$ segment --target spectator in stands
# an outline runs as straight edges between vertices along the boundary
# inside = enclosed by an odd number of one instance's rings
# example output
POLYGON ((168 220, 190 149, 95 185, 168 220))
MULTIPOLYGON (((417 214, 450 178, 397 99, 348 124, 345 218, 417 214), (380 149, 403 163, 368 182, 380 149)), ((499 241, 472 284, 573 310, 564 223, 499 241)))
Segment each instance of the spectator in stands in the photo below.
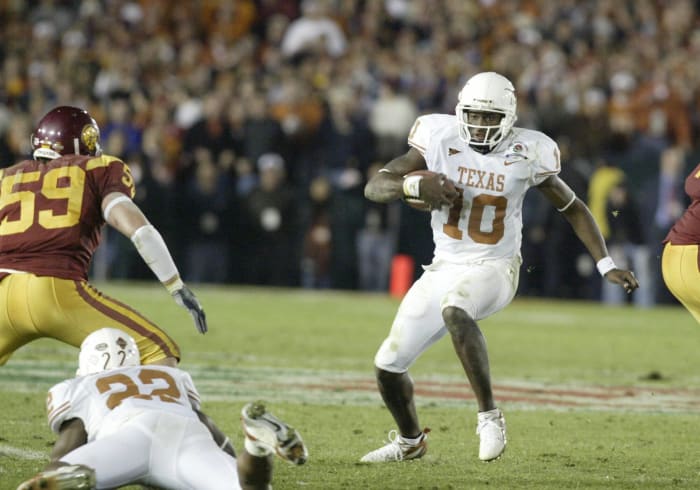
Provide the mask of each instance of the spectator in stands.
MULTIPOLYGON (((551 3, 546 0, 517 0, 509 2, 342 1, 245 0, 234 4, 186 2, 112 0, 106 2, 6 2, 0 7, 2 52, 0 110, 0 155, 27 155, 26 139, 13 137, 14 128, 40 117, 51 105, 66 104, 86 107, 104 129, 110 121, 109 108, 115 94, 127 94, 142 136, 143 163, 166 183, 192 164, 189 156, 202 141, 184 135, 201 118, 205 98, 215 99, 229 133, 224 151, 234 151, 233 163, 240 157, 244 116, 230 117, 252 98, 266 98, 270 114, 283 129, 286 147, 252 150, 281 152, 286 164, 286 180, 305 189, 318 174, 318 160, 313 158, 323 141, 317 138, 329 92, 344 85, 352 90, 353 110, 361 121, 377 118, 389 121, 388 135, 401 117, 395 110, 387 111, 381 85, 391 79, 395 90, 417 102, 413 110, 422 113, 450 111, 457 92, 468 76, 487 67, 517 77, 522 92, 520 125, 537 129, 545 122, 570 141, 571 160, 588 180, 601 155, 624 170, 629 187, 645 215, 654 213, 656 202, 639 198, 657 193, 660 156, 666 148, 680 146, 689 156, 697 153, 700 130, 700 76, 694 62, 700 51, 697 30, 699 10, 693 1, 664 2, 621 0, 613 10, 607 0, 551 3), (285 44, 295 40, 291 58, 283 54, 285 44), (619 138, 607 141, 608 125, 619 138), (27 47, 26 32, 31 32, 31 50, 27 47), (602 123, 602 115, 610 116, 610 124, 602 123)), ((396 246, 404 251, 414 246, 401 236, 396 246)), ((382 145, 377 146, 370 161, 381 159, 382 145)), ((561 281, 552 291, 566 291, 561 281)), ((222 164, 214 141, 215 161, 222 164)), ((545 234, 557 231, 545 224, 545 234)))
POLYGON ((217 165, 209 148, 200 145, 194 152, 194 171, 193 178, 186 181, 183 185, 177 208, 183 224, 181 238, 186 259, 184 277, 191 282, 223 283, 228 279, 229 267, 229 252, 231 237, 235 232, 233 224, 233 208, 232 199, 233 185, 229 174, 221 171, 217 165))
POLYGON ((379 96, 370 109, 369 118, 369 124, 377 143, 377 159, 384 161, 401 152, 405 145, 406 138, 413 122, 418 115, 418 110, 414 102, 408 97, 398 91, 398 85, 396 81, 384 80, 380 86, 379 96))
POLYGON ((344 34, 337 22, 328 15, 328 8, 326 0, 303 0, 301 5, 302 15, 289 24, 282 40, 282 54, 286 57, 291 58, 306 54, 325 54, 335 57, 341 56, 345 51, 347 42, 344 34))
POLYGON ((251 232, 248 254, 239 260, 248 265, 248 277, 253 284, 280 286, 292 286, 298 284, 300 259, 297 246, 298 218, 298 210, 296 204, 296 192, 285 179, 285 162, 279 154, 269 153, 261 156, 257 163, 259 179, 258 186, 251 191, 244 200, 243 205, 247 227, 251 232))
POLYGON ((332 284, 331 271, 332 235, 330 210, 331 190, 331 184, 327 178, 322 176, 314 179, 308 187, 309 197, 308 216, 304 227, 305 231, 303 241, 301 268, 301 284, 304 288, 319 289, 330 288, 332 284))

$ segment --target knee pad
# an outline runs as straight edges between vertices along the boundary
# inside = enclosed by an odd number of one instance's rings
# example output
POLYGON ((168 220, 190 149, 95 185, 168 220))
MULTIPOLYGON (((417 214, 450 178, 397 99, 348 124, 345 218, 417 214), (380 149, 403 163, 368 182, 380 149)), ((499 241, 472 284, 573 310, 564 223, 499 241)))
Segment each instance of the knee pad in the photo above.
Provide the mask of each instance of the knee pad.
POLYGON ((398 343, 389 336, 381 345, 376 354, 374 359, 374 363, 377 368, 394 373, 402 373, 408 371, 408 366, 399 358, 398 349, 398 343))

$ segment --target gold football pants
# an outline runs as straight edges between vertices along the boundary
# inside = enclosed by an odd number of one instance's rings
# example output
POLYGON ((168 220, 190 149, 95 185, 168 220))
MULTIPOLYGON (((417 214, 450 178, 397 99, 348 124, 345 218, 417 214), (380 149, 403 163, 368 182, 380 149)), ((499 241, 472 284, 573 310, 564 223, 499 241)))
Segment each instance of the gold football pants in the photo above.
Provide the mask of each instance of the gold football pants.
POLYGON ((0 365, 4 365, 13 353, 22 346, 36 339, 44 337, 56 339, 79 348, 84 338, 92 332, 105 327, 118 328, 130 334, 136 342, 140 350, 142 364, 152 363, 168 357, 180 358, 179 347, 166 333, 135 310, 103 294, 87 282, 61 279, 50 277, 38 277, 29 273, 14 273, 0 281, 0 365))
POLYGON ((667 242, 662 255, 662 272, 665 284, 671 292, 693 316, 700 324, 700 261, 698 245, 673 245, 667 242))

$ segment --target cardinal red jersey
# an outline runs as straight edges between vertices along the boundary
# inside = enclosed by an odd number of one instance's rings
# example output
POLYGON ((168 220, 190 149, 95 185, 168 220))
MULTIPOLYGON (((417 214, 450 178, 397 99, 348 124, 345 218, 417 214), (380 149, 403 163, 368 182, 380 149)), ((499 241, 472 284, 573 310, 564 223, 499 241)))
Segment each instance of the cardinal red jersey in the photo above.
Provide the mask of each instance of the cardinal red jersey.
POLYGON ((692 200, 692 201, 684 213, 673 226, 663 242, 670 242, 674 245, 685 245, 700 244, 700 164, 698 164, 685 180, 685 191, 692 200))
MULTIPOLYGON (((127 165, 116 157, 104 155, 97 157, 81 155, 67 155, 45 163, 33 160, 24 161, 0 171, 0 269, 9 269, 32 273, 38 276, 51 276, 64 279, 87 280, 89 264, 100 241, 101 229, 104 224, 101 207, 103 197, 112 192, 120 192, 132 198, 135 192, 133 180, 127 165)), ((7 274, 0 272, 0 280, 7 274)))

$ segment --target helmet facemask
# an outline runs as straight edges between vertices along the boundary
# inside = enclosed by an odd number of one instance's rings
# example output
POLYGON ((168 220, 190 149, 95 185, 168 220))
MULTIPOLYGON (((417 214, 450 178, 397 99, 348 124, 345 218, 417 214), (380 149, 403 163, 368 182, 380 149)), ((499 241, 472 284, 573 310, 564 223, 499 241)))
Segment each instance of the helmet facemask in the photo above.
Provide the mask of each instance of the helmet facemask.
POLYGON ((513 86, 505 77, 493 72, 485 72, 476 75, 469 79, 459 94, 459 99, 456 109, 459 127, 459 137, 473 149, 482 153, 488 153, 506 137, 512 128, 517 118, 516 113, 516 100, 513 86))

